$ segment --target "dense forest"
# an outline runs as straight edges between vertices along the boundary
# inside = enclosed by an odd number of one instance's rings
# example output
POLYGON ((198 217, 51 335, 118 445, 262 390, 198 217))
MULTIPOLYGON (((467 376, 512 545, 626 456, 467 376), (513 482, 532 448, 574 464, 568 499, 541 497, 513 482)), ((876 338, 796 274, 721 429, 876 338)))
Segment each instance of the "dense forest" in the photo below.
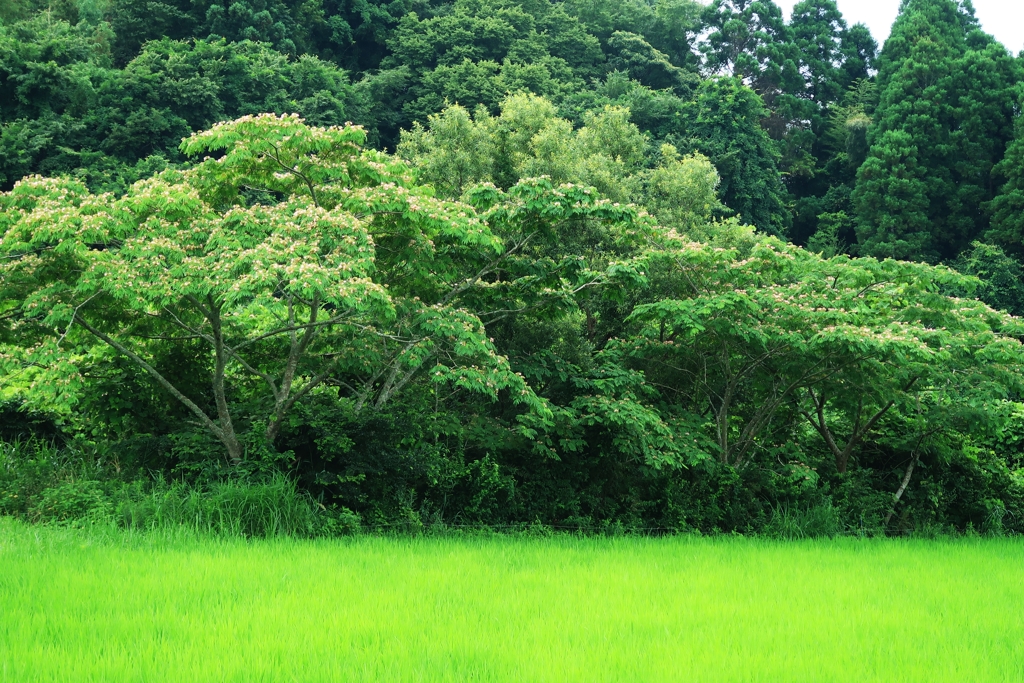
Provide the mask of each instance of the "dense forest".
POLYGON ((921 533, 1024 531, 1024 269, 1024 61, 981 30, 969 0, 903 0, 890 37, 880 47, 864 25, 848 26, 833 0, 802 0, 788 21, 772 0, 209 0, 8 0, 0 12, 0 512, 40 521, 104 518, 131 525, 225 506, 254 518, 302 507, 305 532, 474 526, 614 532, 921 533))

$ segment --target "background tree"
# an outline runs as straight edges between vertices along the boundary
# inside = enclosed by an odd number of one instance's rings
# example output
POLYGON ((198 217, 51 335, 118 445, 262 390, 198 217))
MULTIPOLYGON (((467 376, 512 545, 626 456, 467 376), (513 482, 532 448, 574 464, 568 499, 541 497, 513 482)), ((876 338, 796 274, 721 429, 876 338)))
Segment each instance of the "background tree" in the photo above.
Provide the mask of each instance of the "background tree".
POLYGON ((815 0, 800 3, 794 7, 790 28, 799 56, 798 62, 801 78, 792 80, 790 89, 782 95, 776 123, 783 158, 780 164, 787 188, 793 197, 793 227, 789 235, 795 243, 804 244, 817 228, 820 214, 846 211, 852 214, 852 207, 838 206, 834 197, 852 184, 844 166, 836 158, 846 153, 846 145, 838 147, 831 138, 835 117, 843 116, 849 89, 856 83, 866 83, 877 47, 863 25, 849 28, 832 0, 815 0))
MULTIPOLYGON (((1018 316, 1024 316, 1024 268, 1018 260, 1008 255, 998 246, 974 241, 971 247, 960 254, 950 265, 961 273, 978 278, 980 285, 970 293, 994 308, 1018 316)), ((969 293, 961 289, 953 292, 962 296, 969 293)))
POLYGON ((429 117, 427 127, 417 125, 404 133, 397 152, 417 167, 420 179, 434 186, 443 197, 458 198, 474 183, 493 182, 506 189, 526 178, 544 176, 556 183, 591 185, 611 199, 643 205, 656 215, 662 225, 685 232, 706 235, 705 226, 712 215, 724 209, 715 195, 721 179, 707 158, 699 154, 682 157, 675 147, 665 144, 655 153, 625 108, 607 106, 601 112, 588 112, 579 128, 559 116, 554 104, 536 96, 516 95, 502 101, 500 115, 493 117, 481 108, 473 118, 462 106, 449 107, 440 114, 429 117))
POLYGON ((361 107, 345 72, 310 55, 293 60, 262 45, 248 42, 201 41, 190 43, 165 40, 150 43, 124 70, 112 70, 104 27, 72 26, 39 18, 8 29, 0 26, 0 38, 11 47, 1 68, 7 75, 0 85, 5 92, 0 133, 0 173, 7 187, 27 173, 74 174, 92 187, 123 192, 131 182, 169 164, 185 162, 177 148, 182 138, 197 130, 230 117, 263 112, 299 112, 316 124, 338 125, 357 115, 361 107))
POLYGON ((567 0, 565 4, 567 11, 581 22, 587 31, 599 39, 607 54, 614 55, 617 49, 609 43, 616 32, 629 32, 642 36, 655 49, 665 54, 673 65, 693 70, 699 65, 695 48, 696 37, 702 30, 701 16, 704 7, 694 0, 660 0, 656 2, 647 2, 640 0, 627 0, 623 2, 614 2, 610 0, 567 0))
POLYGON ((996 241, 1019 258, 1024 252, 1024 123, 1018 118, 1015 125, 1015 137, 1008 147, 1005 156, 992 170, 996 180, 1002 180, 998 193, 985 208, 991 217, 990 230, 986 235, 988 239, 996 241))
POLYGON ((768 233, 783 234, 788 226, 788 214, 784 202, 785 194, 777 168, 778 151, 760 123, 767 113, 760 98, 736 79, 722 78, 703 82, 696 102, 693 123, 687 128, 693 144, 714 163, 721 177, 720 193, 724 204, 738 213, 741 218, 768 233))
POLYGON ((716 0, 705 8, 704 25, 711 30, 700 46, 709 72, 738 77, 764 97, 776 93, 781 83, 784 70, 796 66, 785 62, 793 59, 792 41, 780 8, 771 0, 716 0))
POLYGON ((1014 102, 1012 86, 1017 80, 1017 65, 1001 46, 978 29, 970 4, 961 6, 951 0, 910 0, 904 4, 881 56, 879 76, 880 101, 871 135, 871 153, 859 172, 855 196, 860 224, 858 232, 861 253, 934 261, 954 256, 987 228, 979 206, 996 195, 990 174, 1010 141, 1014 102))
POLYGON ((383 68, 411 68, 414 82, 405 105, 405 122, 425 119, 428 114, 438 112, 447 104, 459 103, 472 110, 481 103, 493 112, 505 94, 527 91, 546 96, 558 96, 583 85, 584 79, 598 75, 604 58, 599 41, 568 16, 561 5, 539 4, 477 7, 474 3, 457 2, 447 11, 423 19, 415 13, 405 15, 388 44, 392 54, 381 63, 383 68))

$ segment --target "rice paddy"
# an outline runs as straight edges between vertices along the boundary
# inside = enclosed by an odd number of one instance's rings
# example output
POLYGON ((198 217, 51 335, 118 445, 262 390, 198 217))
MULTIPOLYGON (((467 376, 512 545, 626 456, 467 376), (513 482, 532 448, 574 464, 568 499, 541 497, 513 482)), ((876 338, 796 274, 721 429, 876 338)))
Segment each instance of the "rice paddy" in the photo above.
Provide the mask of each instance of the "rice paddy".
POLYGON ((1024 681, 1024 543, 1013 540, 917 541, 858 540, 775 542, 725 538, 604 539, 499 537, 405 538, 360 537, 333 541, 246 541, 157 534, 139 535, 27 526, 0 518, 0 682, 151 682, 558 681, 1024 681))

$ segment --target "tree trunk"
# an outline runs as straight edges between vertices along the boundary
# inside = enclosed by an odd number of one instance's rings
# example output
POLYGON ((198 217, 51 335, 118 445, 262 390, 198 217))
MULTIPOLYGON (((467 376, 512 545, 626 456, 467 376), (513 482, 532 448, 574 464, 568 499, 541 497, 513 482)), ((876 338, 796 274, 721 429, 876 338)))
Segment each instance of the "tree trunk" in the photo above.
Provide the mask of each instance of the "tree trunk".
MULTIPOLYGON (((134 362, 191 411, 209 431, 226 447, 230 461, 235 465, 243 461, 243 449, 234 431, 224 395, 222 376, 220 386, 220 392, 217 397, 219 414, 223 405, 224 412, 220 416, 219 424, 212 419, 196 404, 186 396, 158 371, 132 350, 79 317, 77 322, 95 336, 134 362)), ((217 383, 215 375, 214 385, 216 391, 217 383)))
POLYGON ((884 522, 884 526, 888 526, 895 511, 897 505, 909 484, 914 470, 920 458, 919 451, 915 451, 914 455, 911 460, 907 468, 899 488, 894 495, 892 506, 884 522))
POLYGON ((232 465, 236 466, 242 463, 244 459, 244 452, 242 446, 232 428, 230 431, 225 430, 221 440, 228 452, 229 459, 232 465))
POLYGON ((219 309, 214 302, 210 301, 209 320, 211 324, 214 340, 215 362, 215 369, 212 381, 215 400, 221 431, 220 439, 228 451, 229 459, 232 465, 239 465, 243 460, 243 450, 235 432, 229 405, 227 401, 225 381, 227 358, 224 345, 223 334, 219 313, 219 309))

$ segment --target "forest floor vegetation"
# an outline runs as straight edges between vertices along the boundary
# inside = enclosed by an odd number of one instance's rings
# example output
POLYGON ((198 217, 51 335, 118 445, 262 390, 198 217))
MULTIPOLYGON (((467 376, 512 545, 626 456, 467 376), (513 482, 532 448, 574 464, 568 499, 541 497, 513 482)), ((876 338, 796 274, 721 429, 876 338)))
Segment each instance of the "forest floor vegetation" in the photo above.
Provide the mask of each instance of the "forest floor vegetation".
POLYGON ((942 681, 1018 681, 1024 679, 1024 584, 1019 580, 1024 544, 1016 539, 903 540, 849 539, 783 542, 727 537, 606 538, 503 536, 406 537, 356 536, 345 539, 298 540, 290 537, 249 541, 199 534, 179 526, 147 532, 32 525, 0 516, 0 681, 268 681, 942 681))

